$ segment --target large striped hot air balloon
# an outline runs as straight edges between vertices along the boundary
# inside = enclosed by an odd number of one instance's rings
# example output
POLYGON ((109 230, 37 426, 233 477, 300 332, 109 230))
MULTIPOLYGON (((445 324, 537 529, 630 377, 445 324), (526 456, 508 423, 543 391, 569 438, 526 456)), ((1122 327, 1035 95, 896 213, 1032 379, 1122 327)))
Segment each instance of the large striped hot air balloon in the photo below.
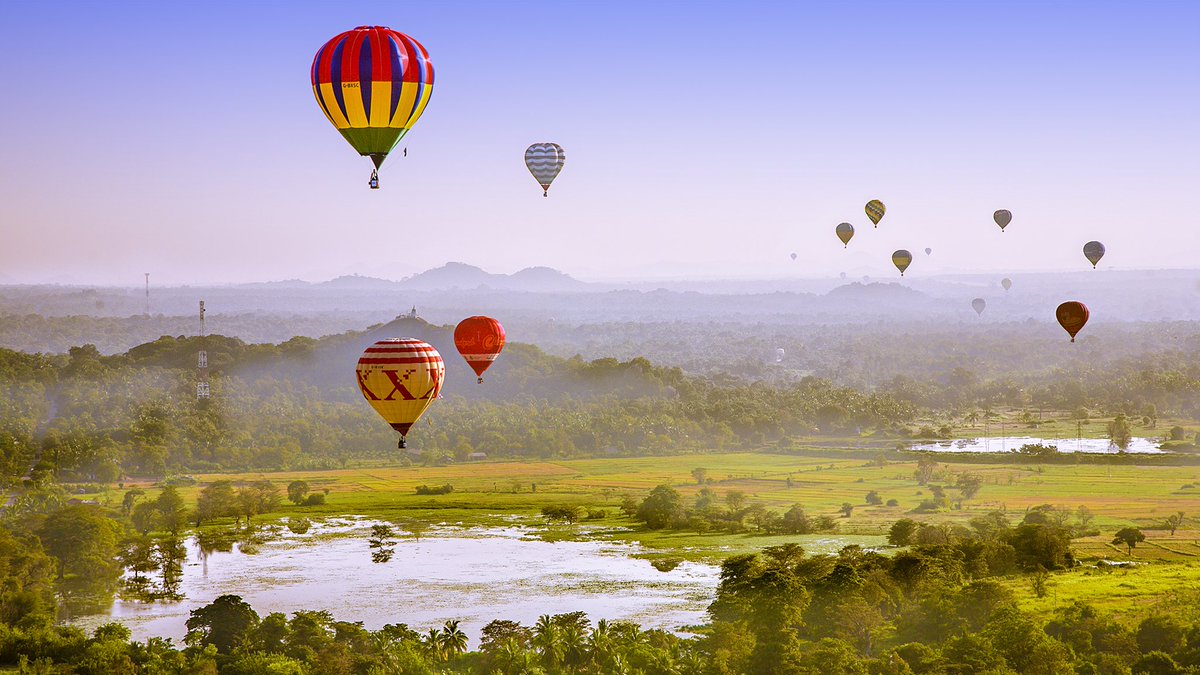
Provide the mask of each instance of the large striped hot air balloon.
POLYGON ((561 171, 565 162, 565 151, 556 143, 544 142, 542 143, 535 143, 528 147, 525 153, 525 161, 528 169, 544 191, 544 196, 548 196, 548 189, 553 181, 561 171))
POLYGON ((378 169, 388 154, 420 118, 430 99, 434 80, 434 71, 426 49, 410 36, 383 26, 361 26, 336 36, 319 49, 313 61, 311 76, 314 94, 324 114, 360 155, 369 156, 375 165, 370 184, 373 189, 378 187, 378 169))
POLYGON ((454 333, 455 346, 471 368, 475 371, 479 384, 483 383, 482 375, 492 364, 502 351, 505 343, 505 332, 502 325, 495 319, 484 316, 472 316, 460 322, 456 327, 454 333))
POLYGON ((892 255, 892 261, 903 277, 905 271, 910 265, 913 259, 911 254, 909 251, 902 249, 898 249, 892 255))
POLYGON ((381 417, 400 434, 399 448, 406 448, 406 435, 439 394, 444 381, 445 369, 442 358, 435 348, 423 341, 410 338, 394 338, 377 341, 366 349, 357 364, 356 371, 358 385, 363 396, 381 417))

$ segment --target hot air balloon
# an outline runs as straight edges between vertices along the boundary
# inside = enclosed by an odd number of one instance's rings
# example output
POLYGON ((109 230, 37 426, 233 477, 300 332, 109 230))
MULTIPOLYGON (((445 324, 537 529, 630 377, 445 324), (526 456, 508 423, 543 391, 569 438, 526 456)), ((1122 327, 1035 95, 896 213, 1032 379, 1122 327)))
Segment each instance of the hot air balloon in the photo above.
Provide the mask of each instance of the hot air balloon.
POLYGON ((994 220, 1003 232, 1006 227, 1012 220, 1012 215, 1010 211, 1003 209, 994 212, 994 220))
POLYGON ((912 256, 910 252, 903 249, 895 251, 892 255, 892 262, 897 268, 903 276, 906 269, 908 268, 912 261, 912 256))
POLYGON ((555 143, 547 142, 543 143, 535 143, 528 147, 525 153, 525 161, 528 169, 544 190, 544 196, 548 196, 548 190, 551 184, 562 169, 565 161, 565 153, 562 147, 555 143))
POLYGON ((971 304, 973 308, 977 313, 977 315, 981 315, 986 307, 986 301, 982 298, 976 298, 972 300, 971 304))
POLYGON ((932 254, 932 249, 928 247, 927 246, 924 250, 927 256, 932 254))
MULTIPOLYGON (((847 273, 845 272, 840 272, 839 275, 841 279, 845 279, 847 277, 847 273)), ((1200 290, 1200 282, 1198 282, 1198 290, 1200 290)))
POLYGON ((848 247, 848 242, 854 237, 854 228, 849 222, 844 222, 837 225, 835 229, 835 232, 837 236, 842 242, 847 249, 848 247))
POLYGON ((1005 291, 1009 291, 1012 285, 1011 279, 1007 278, 1003 278, 1000 282, 1005 291))
POLYGON ((1056 316, 1059 323, 1068 333, 1071 337, 1071 342, 1075 342, 1075 338, 1078 333, 1085 325, 1089 318, 1089 312, 1087 308, 1083 303, 1075 301, 1068 301, 1059 305, 1056 311, 1056 316))
POLYGON ((479 384, 483 382, 482 373, 488 369, 499 355, 505 343, 505 332, 501 324, 495 319, 484 316, 472 316, 462 321, 456 326, 454 334, 455 346, 471 368, 475 371, 479 384))
POLYGON ((1086 258, 1093 264, 1094 270, 1098 262, 1102 259, 1106 252, 1105 246, 1100 241, 1088 241, 1083 248, 1083 252, 1086 258))
POLYGON ((886 207, 881 201, 876 199, 868 202, 865 207, 865 211, 876 228, 886 212, 886 207))
POLYGON ((378 170, 390 152, 420 118, 430 100, 434 79, 434 71, 426 49, 412 37, 386 27, 376 26, 361 26, 335 36, 317 51, 311 70, 311 80, 317 101, 327 118, 360 155, 371 157, 374 167, 369 184, 372 189, 378 189, 378 170))
POLYGON ((393 338, 377 341, 366 349, 358 361, 356 370, 358 385, 364 397, 380 416, 400 434, 399 448, 406 448, 406 434, 439 395, 444 380, 445 368, 441 355, 428 343, 412 338, 393 338))
POLYGON ((778 364, 783 361, 785 357, 786 353, 783 348, 777 348, 775 351, 775 359, 778 364))
POLYGON ((790 254, 790 257, 793 262, 794 261, 798 258, 797 253, 794 252, 790 254))

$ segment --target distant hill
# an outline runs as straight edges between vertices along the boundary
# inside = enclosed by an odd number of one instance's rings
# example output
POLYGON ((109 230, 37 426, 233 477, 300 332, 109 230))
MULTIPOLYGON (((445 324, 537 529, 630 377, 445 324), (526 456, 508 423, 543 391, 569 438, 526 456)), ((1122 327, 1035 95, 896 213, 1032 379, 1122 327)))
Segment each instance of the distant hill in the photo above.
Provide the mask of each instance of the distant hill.
POLYGON ((530 267, 510 275, 489 273, 480 268, 460 262, 451 262, 440 267, 421 272, 398 283, 401 288, 416 290, 437 290, 470 289, 483 287, 500 290, 535 292, 566 292, 586 289, 587 284, 549 267, 530 267))
POLYGON ((908 300, 926 299, 927 295, 897 283, 880 283, 876 282, 865 284, 858 282, 848 284, 836 287, 827 293, 827 297, 844 299, 885 300, 903 299, 908 300))
POLYGON ((370 289, 396 289, 399 282, 374 277, 364 276, 355 274, 341 276, 319 284, 319 286, 337 288, 370 289))

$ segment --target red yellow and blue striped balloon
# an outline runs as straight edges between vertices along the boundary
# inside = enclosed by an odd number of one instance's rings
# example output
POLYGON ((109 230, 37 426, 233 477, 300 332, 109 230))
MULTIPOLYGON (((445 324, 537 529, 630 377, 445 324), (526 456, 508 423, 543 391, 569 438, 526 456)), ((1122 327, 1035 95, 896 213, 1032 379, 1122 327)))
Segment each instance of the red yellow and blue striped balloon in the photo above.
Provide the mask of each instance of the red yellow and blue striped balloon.
POLYGON ((370 157, 377 168, 422 115, 431 97, 435 73, 426 49, 412 37, 386 27, 376 26, 361 26, 337 35, 318 50, 313 62, 311 76, 314 94, 324 114, 360 155, 370 157))

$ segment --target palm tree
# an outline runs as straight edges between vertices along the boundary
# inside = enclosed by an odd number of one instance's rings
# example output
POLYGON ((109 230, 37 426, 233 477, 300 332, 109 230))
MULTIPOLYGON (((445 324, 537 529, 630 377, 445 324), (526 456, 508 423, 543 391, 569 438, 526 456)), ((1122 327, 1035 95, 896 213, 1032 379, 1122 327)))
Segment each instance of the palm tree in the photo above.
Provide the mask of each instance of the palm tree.
POLYGON ((436 629, 430 629, 423 642, 429 656, 436 661, 440 661, 444 660, 444 652, 442 648, 441 633, 436 629))
POLYGON ((439 638, 439 644, 444 653, 449 656, 463 653, 467 650, 468 638, 466 634, 459 629, 460 620, 450 620, 445 622, 443 629, 439 638))
POLYGON ((585 631, 578 624, 569 623, 562 626, 559 633, 563 662, 573 670, 585 664, 588 659, 587 645, 585 631))
POLYGON ((557 627, 550 615, 541 615, 534 627, 534 636, 532 643, 541 655, 542 663, 552 670, 563 660, 563 648, 557 627))
POLYGON ((976 425, 980 418, 979 412, 973 410, 966 415, 963 420, 971 424, 971 428, 974 429, 976 425))

